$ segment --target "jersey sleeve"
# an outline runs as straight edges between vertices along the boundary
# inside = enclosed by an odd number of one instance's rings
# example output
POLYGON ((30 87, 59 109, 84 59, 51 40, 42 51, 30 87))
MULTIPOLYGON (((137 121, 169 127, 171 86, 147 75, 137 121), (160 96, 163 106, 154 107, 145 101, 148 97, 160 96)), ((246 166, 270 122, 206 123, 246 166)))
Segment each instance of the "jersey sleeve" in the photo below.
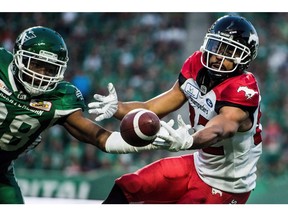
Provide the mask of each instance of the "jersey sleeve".
POLYGON ((259 100, 260 94, 258 86, 255 77, 250 73, 243 75, 232 78, 229 81, 223 88, 219 90, 219 89, 215 92, 217 96, 217 101, 233 103, 242 106, 253 107, 257 107, 259 104, 259 100))
POLYGON ((57 97, 57 99, 53 100, 55 104, 57 110, 63 110, 65 111, 74 110, 78 108, 82 109, 84 111, 86 107, 84 99, 80 90, 75 86, 68 82, 64 81, 59 83, 57 87, 53 93, 53 97, 57 97))

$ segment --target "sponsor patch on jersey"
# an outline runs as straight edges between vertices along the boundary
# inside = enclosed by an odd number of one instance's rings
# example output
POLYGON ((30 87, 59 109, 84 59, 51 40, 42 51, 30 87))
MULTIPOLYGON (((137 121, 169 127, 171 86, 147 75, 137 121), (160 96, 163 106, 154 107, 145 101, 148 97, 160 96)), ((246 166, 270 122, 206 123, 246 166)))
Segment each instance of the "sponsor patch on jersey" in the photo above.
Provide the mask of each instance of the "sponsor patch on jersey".
POLYGON ((210 98, 207 98, 206 101, 207 105, 211 108, 213 107, 213 103, 210 98))
POLYGON ((34 108, 41 110, 47 111, 51 111, 50 110, 52 106, 52 103, 48 101, 42 101, 33 99, 33 101, 32 99, 29 105, 34 108))
POLYGON ((0 91, 1 91, 5 94, 9 96, 13 93, 12 92, 5 84, 1 79, 0 82, 0 91))
POLYGON ((196 99, 197 99, 199 95, 199 91, 197 87, 190 83, 186 83, 185 88, 184 90, 191 96, 196 99))

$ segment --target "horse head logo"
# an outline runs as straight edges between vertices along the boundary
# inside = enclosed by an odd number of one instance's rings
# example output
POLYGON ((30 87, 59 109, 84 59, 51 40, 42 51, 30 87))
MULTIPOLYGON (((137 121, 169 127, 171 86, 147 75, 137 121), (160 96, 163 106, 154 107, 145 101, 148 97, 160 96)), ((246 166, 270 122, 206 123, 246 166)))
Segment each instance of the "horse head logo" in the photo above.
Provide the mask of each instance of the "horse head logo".
POLYGON ((238 88, 237 92, 244 91, 245 93, 245 97, 246 95, 247 99, 251 99, 255 94, 258 94, 258 92, 253 90, 254 89, 250 89, 246 86, 242 86, 238 88))

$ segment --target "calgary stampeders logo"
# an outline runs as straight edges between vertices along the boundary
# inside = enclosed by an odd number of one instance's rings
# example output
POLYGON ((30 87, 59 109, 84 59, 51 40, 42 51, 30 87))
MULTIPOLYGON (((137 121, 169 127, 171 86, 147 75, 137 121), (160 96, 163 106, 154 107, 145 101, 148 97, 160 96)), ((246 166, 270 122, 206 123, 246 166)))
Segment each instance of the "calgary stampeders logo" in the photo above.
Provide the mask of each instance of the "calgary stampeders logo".
POLYGON ((251 99, 255 94, 258 94, 258 92, 253 90, 254 89, 250 89, 246 86, 242 86, 238 88, 237 92, 244 91, 245 93, 245 97, 246 95, 247 99, 251 99))

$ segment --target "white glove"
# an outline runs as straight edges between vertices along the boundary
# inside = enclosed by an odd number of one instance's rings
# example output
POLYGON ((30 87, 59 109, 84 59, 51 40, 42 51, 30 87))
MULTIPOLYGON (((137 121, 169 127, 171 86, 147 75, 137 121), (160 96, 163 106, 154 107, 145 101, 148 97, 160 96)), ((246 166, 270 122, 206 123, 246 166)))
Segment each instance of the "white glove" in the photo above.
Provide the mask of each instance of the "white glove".
POLYGON ((88 107, 91 108, 87 111, 91 114, 96 114, 97 116, 95 119, 95 121, 101 121, 104 119, 110 118, 117 112, 118 108, 118 100, 116 91, 112 83, 109 83, 107 87, 109 92, 109 95, 107 96, 100 95, 98 94, 94 94, 94 98, 96 101, 97 102, 92 102, 88 104, 88 107))
MULTIPOLYGON (((165 149, 169 149, 170 145, 170 143, 167 143, 166 140, 165 140, 160 137, 165 136, 165 137, 170 135, 169 134, 169 133, 167 129, 161 125, 159 132, 157 133, 157 137, 153 142, 152 144, 156 146, 160 146, 161 148, 163 147, 165 149)), ((174 120, 172 119, 166 124, 169 125, 171 127, 173 127, 174 124, 174 120)))
POLYGON ((191 125, 189 124, 186 125, 181 116, 182 115, 178 115, 177 122, 178 120, 178 129, 173 129, 171 125, 163 121, 161 121, 161 126, 165 128, 167 130, 169 134, 167 136, 164 132, 156 136, 162 139, 166 141, 165 142, 169 144, 171 146, 167 149, 170 151, 176 152, 180 150, 186 150, 190 148, 193 144, 193 139, 192 135, 189 134, 189 130, 191 129, 191 125))

